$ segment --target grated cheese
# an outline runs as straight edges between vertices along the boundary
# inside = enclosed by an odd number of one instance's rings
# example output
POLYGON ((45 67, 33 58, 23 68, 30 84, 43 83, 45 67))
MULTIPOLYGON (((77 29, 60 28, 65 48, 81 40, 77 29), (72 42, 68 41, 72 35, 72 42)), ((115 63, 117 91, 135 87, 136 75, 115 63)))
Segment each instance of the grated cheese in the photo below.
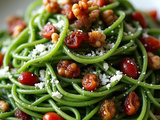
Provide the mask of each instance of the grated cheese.
POLYGON ((110 68, 109 67, 108 63, 103 63, 103 67, 106 71, 110 68))
POLYGON ((11 74, 16 74, 17 73, 17 69, 15 68, 11 68, 10 70, 11 74))
POLYGON ((39 82, 41 83, 37 83, 36 82, 35 87, 37 87, 41 89, 43 89, 45 85, 45 82, 39 82))
POLYGON ((112 44, 105 44, 105 45, 101 47, 96 49, 95 51, 91 51, 91 52, 86 54, 86 56, 92 57, 95 56, 100 56, 104 55, 107 51, 114 47, 114 43, 110 43, 112 44))
POLYGON ((45 70, 41 70, 39 71, 40 77, 38 78, 42 81, 45 81, 45 77, 46 71, 45 70))
POLYGON ((5 74, 9 71, 9 67, 7 67, 9 66, 5 67, 2 69, 0 69, 0 75, 4 75, 5 74))
POLYGON ((61 20, 58 22, 53 24, 54 27, 58 28, 62 28, 64 26, 64 22, 65 21, 61 20))
POLYGON ((57 90, 56 92, 52 92, 52 97, 58 97, 56 98, 61 99, 63 95, 59 92, 57 90))
POLYGON ((122 77, 122 72, 118 71, 116 71, 116 75, 112 76, 110 80, 111 82, 111 83, 116 81, 120 81, 120 80, 122 77))
POLYGON ((47 45, 43 44, 38 44, 36 45, 35 46, 35 50, 34 48, 31 52, 30 50, 30 54, 27 56, 35 57, 40 55, 44 55, 45 54, 54 47, 54 44, 45 44, 47 45))

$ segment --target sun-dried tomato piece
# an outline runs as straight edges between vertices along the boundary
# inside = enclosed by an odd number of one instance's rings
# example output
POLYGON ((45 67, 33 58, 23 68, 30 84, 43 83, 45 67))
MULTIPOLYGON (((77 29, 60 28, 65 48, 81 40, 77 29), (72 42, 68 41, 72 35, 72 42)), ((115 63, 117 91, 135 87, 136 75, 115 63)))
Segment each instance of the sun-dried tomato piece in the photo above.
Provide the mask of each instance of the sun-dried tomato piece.
POLYGON ((126 98, 124 104, 124 112, 128 115, 130 116, 136 114, 136 113, 138 110, 140 106, 140 103, 138 95, 134 92, 131 92, 126 98))
POLYGON ((64 120, 61 116, 56 113, 52 112, 48 112, 50 113, 46 113, 43 117, 43 120, 64 120))
POLYGON ((139 22, 140 25, 144 28, 148 27, 147 26, 147 21, 145 17, 142 13, 135 11, 136 12, 132 12, 131 16, 131 20, 132 19, 139 22))
POLYGON ((151 36, 147 36, 147 37, 140 38, 140 40, 146 49, 148 51, 153 52, 157 51, 160 47, 160 41, 157 39, 151 36))
POLYGON ((150 17, 152 17, 153 20, 157 21, 157 11, 155 10, 151 10, 153 11, 149 11, 148 13, 150 17))
POLYGON ((93 0, 93 3, 97 4, 100 8, 101 7, 110 3, 110 0, 93 0))
POLYGON ((32 87, 35 83, 39 83, 40 81, 38 77, 38 76, 33 73, 29 72, 22 72, 18 77, 18 81, 22 84, 27 85, 31 85, 32 87))
POLYGON ((41 35, 44 37, 48 39, 51 39, 52 34, 55 33, 56 33, 56 29, 53 25, 48 23, 48 24, 45 25, 41 31, 41 35))
POLYGON ((69 20, 73 20, 75 17, 72 11, 72 4, 66 4, 62 7, 61 14, 66 15, 69 20))
POLYGON ((97 89, 100 83, 99 79, 98 78, 95 74, 91 73, 86 75, 85 75, 82 80, 82 84, 85 90, 90 91, 97 89))
POLYGON ((4 55, 1 53, 0 54, 0 68, 2 66, 3 62, 4 55))
POLYGON ((87 36, 84 32, 80 31, 77 31, 73 32, 70 36, 66 37, 65 37, 64 41, 66 45, 70 48, 75 49, 79 47, 80 47, 81 43, 82 45, 83 40, 88 40, 88 38, 89 40, 88 35, 87 36))
POLYGON ((116 111, 115 104, 113 100, 105 100, 101 105, 99 112, 99 114, 102 120, 108 120, 112 119, 115 115, 116 111))
POLYGON ((136 79, 139 77, 139 69, 135 61, 129 58, 126 58, 122 60, 121 64, 120 68, 121 66, 121 71, 129 77, 136 79))

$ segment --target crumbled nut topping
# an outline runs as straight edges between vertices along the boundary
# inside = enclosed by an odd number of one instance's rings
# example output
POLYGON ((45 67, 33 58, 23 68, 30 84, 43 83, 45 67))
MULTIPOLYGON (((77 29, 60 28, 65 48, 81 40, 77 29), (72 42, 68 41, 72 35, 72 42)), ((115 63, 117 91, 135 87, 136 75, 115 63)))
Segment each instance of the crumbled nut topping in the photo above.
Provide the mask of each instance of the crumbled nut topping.
POLYGON ((103 19, 108 26, 112 25, 117 19, 117 17, 118 16, 114 15, 113 10, 105 10, 102 14, 103 19))
POLYGON ((154 70, 160 69, 160 57, 156 55, 155 55, 151 52, 149 52, 147 53, 148 57, 148 66, 151 68, 156 69, 154 70))
POLYGON ((88 33, 89 37, 89 41, 90 45, 92 45, 94 47, 102 47, 105 43, 106 35, 102 33, 99 31, 93 31, 88 33))
POLYGON ((53 33, 51 37, 52 37, 52 43, 55 44, 58 42, 59 35, 57 33, 53 33))
POLYGON ((60 7, 56 0, 43 0, 43 4, 44 4, 47 12, 52 13, 57 13, 59 11, 60 7))
POLYGON ((9 109, 9 104, 7 102, 0 100, 0 109, 5 112, 9 109))

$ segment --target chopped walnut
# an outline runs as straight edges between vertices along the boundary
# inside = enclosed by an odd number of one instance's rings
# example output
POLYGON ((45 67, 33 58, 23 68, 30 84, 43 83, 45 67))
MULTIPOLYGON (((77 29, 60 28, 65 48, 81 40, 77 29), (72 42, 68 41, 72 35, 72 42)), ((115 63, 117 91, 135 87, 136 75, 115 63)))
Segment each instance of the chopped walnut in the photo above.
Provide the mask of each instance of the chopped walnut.
POLYGON ((18 37, 18 35, 22 32, 25 27, 22 25, 17 25, 14 29, 12 36, 14 38, 18 37))
POLYGON ((85 27, 89 27, 91 24, 90 23, 89 16, 88 7, 89 7, 87 3, 87 0, 81 0, 83 1, 79 1, 77 5, 77 3, 73 4, 72 9, 73 13, 77 19, 81 21, 84 25, 85 27))
POLYGON ((99 16, 100 10, 95 10, 91 11, 91 13, 89 15, 90 20, 92 21, 96 21, 96 20, 99 16))
POLYGON ((44 4, 47 12, 52 13, 57 13, 59 11, 60 7, 56 0, 43 0, 43 4, 44 4))
POLYGON ((103 47, 101 46, 105 44, 106 35, 102 33, 99 31, 92 31, 94 32, 90 32, 88 33, 89 37, 89 44, 93 46, 94 47, 103 47))
POLYGON ((7 102, 0 100, 0 109, 5 112, 9 109, 9 104, 7 102))
POLYGON ((149 52, 147 53, 148 57, 148 66, 153 69, 158 70, 156 69, 160 69, 160 57, 156 55, 155 55, 151 52, 149 52))
POLYGON ((58 42, 59 35, 57 33, 53 33, 51 37, 52 37, 52 43, 55 44, 58 42))
POLYGON ((92 2, 94 1, 90 0, 88 1, 87 2, 88 6, 90 7, 97 6, 98 8, 98 5, 92 2))
POLYGON ((66 60, 62 60, 64 61, 60 61, 57 66, 57 70, 59 75, 64 77, 71 78, 75 78, 79 76, 80 74, 80 69, 77 64, 66 60))
POLYGON ((114 15, 113 10, 106 10, 102 13, 102 17, 105 22, 108 26, 112 25, 117 19, 117 17, 118 16, 114 15))

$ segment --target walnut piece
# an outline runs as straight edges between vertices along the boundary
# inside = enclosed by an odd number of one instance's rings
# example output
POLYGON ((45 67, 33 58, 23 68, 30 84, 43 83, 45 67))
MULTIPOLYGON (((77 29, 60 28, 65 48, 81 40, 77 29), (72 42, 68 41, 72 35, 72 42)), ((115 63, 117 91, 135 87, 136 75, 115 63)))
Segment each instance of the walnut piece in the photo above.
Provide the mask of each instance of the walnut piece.
POLYGON ((9 104, 7 102, 0 100, 0 109, 5 112, 9 109, 9 104))
POLYGON ((96 20, 99 16, 100 10, 95 10, 91 11, 91 13, 89 15, 89 19, 92 21, 96 21, 96 20))
POLYGON ((60 7, 56 0, 43 0, 43 4, 44 4, 47 12, 52 13, 57 13, 59 11, 60 7))
POLYGON ((23 31, 25 27, 22 25, 17 25, 14 29, 12 36, 14 38, 18 37, 19 34, 23 31))
POLYGON ((105 43, 106 35, 102 33, 99 31, 93 31, 88 33, 89 37, 89 44, 94 47, 102 47, 105 43))
POLYGON ((52 43, 55 44, 58 42, 59 35, 57 33, 53 33, 51 37, 52 37, 52 43))
POLYGON ((148 66, 153 69, 158 70, 156 69, 160 69, 160 57, 156 55, 155 55, 151 52, 149 52, 147 53, 148 57, 148 66))
POLYGON ((117 17, 118 16, 114 15, 113 10, 106 10, 102 13, 102 17, 105 22, 108 26, 112 25, 117 19, 117 17))
POLYGON ((79 1, 77 5, 77 3, 73 4, 72 9, 73 13, 77 19, 81 21, 84 25, 85 27, 89 27, 91 24, 90 23, 89 16, 88 7, 89 7, 87 3, 87 0, 81 0, 83 1, 79 1))

